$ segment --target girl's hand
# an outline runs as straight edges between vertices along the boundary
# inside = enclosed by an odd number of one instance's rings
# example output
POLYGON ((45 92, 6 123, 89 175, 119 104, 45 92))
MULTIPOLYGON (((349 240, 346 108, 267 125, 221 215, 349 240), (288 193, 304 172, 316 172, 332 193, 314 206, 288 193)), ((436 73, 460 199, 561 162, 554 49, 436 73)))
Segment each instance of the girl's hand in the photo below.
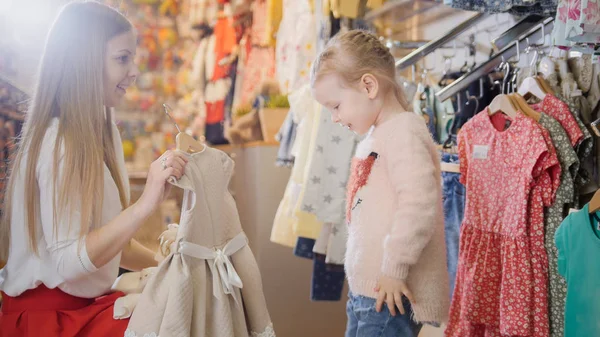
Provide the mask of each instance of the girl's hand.
POLYGON ((145 187, 143 192, 138 202, 145 214, 150 215, 168 196, 172 186, 168 183, 168 179, 172 176, 178 179, 184 174, 188 159, 183 153, 172 151, 166 151, 162 156, 152 163, 149 170, 145 187))
POLYGON ((405 280, 399 280, 385 276, 380 276, 376 290, 378 292, 376 308, 377 312, 381 312, 384 302, 386 303, 392 316, 396 316, 396 306, 399 310, 400 314, 404 315, 405 313, 402 296, 406 296, 412 304, 414 302, 414 298, 407 285, 405 280))

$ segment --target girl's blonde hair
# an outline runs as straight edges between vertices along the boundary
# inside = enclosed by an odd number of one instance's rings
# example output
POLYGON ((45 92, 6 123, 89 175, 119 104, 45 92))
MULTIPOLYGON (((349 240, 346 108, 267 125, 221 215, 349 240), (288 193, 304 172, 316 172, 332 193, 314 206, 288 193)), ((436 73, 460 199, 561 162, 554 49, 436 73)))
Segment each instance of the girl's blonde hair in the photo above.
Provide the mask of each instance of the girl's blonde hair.
POLYGON ((395 60, 389 50, 374 34, 361 30, 354 30, 334 36, 328 43, 324 49, 317 57, 311 69, 311 80, 313 85, 323 75, 333 73, 340 75, 347 85, 354 85, 359 82, 364 74, 369 73, 375 76, 383 85, 384 89, 393 90, 396 98, 405 110, 411 110, 402 89, 396 80, 395 60))
POLYGON ((36 166, 45 134, 54 117, 59 119, 58 133, 54 149, 53 168, 54 235, 57 235, 57 219, 69 218, 69 231, 73 220, 80 221, 80 239, 88 233, 91 226, 100 224, 102 212, 104 191, 104 163, 108 168, 118 188, 121 205, 125 208, 129 202, 117 163, 112 131, 111 111, 104 106, 103 78, 107 42, 114 37, 133 30, 131 23, 117 11, 100 3, 88 1, 70 3, 63 8, 54 23, 47 38, 30 106, 22 131, 7 187, 4 210, 0 231, 0 259, 7 261, 10 241, 10 228, 13 203, 24 203, 31 250, 36 254, 39 240, 36 226, 39 216, 40 198, 36 173, 36 166), (15 186, 16 176, 20 174, 20 166, 25 164, 24 177, 25 186, 15 186), (24 200, 13 200, 14 188, 24 188, 24 200))

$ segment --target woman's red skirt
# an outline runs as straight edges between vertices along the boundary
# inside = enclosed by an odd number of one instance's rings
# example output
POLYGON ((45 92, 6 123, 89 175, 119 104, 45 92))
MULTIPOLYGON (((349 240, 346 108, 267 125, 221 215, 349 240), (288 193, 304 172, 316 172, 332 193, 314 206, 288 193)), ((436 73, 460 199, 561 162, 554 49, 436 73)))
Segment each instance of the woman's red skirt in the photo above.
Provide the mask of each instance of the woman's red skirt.
POLYGON ((17 297, 10 297, 2 292, 2 305, 0 315, 0 337, 87 337, 124 336, 129 320, 113 320, 113 307, 117 298, 121 297, 124 293, 115 293, 95 299, 89 299, 79 298, 65 293, 58 289, 49 289, 42 285, 36 288, 25 292, 17 297))

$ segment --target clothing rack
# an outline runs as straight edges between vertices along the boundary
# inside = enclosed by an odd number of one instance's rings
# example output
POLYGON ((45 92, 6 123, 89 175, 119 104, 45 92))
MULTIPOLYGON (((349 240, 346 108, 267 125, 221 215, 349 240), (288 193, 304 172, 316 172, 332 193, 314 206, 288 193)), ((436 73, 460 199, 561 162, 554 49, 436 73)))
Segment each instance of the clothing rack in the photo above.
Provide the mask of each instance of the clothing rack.
POLYGON ((520 36, 530 30, 532 27, 540 25, 546 18, 540 15, 528 15, 519 21, 513 26, 503 33, 498 37, 492 41, 492 45, 494 49, 494 52, 498 52, 504 48, 520 36))
POLYGON ((424 45, 396 62, 396 68, 401 70, 416 64, 417 62, 455 38, 468 29, 483 19, 488 17, 488 14, 481 13, 477 13, 451 30, 443 36, 424 45))
POLYGON ((444 101, 457 94, 468 87, 471 83, 488 74, 504 61, 509 59, 514 56, 519 54, 527 48, 527 38, 531 41, 536 41, 542 38, 542 34, 549 34, 552 30, 554 26, 554 18, 546 18, 542 23, 532 28, 509 44, 483 64, 480 65, 472 71, 464 75, 435 94, 440 101, 444 101))

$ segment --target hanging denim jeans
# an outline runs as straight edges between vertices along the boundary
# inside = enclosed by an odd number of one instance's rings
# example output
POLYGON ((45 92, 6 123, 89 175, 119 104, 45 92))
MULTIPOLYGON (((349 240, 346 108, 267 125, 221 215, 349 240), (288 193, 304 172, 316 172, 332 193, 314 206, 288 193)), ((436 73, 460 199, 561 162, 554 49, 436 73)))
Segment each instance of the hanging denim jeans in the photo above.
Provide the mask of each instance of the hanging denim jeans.
MULTIPOLYGON (((450 294, 451 298, 454 289, 459 250, 459 245, 460 227, 464 216, 465 200, 465 187, 459 182, 460 174, 449 172, 442 172, 443 190, 443 198, 445 230, 445 237, 447 253, 447 264, 450 282, 450 294)), ((459 163, 458 156, 454 154, 442 153, 442 161, 449 163, 459 163)))

